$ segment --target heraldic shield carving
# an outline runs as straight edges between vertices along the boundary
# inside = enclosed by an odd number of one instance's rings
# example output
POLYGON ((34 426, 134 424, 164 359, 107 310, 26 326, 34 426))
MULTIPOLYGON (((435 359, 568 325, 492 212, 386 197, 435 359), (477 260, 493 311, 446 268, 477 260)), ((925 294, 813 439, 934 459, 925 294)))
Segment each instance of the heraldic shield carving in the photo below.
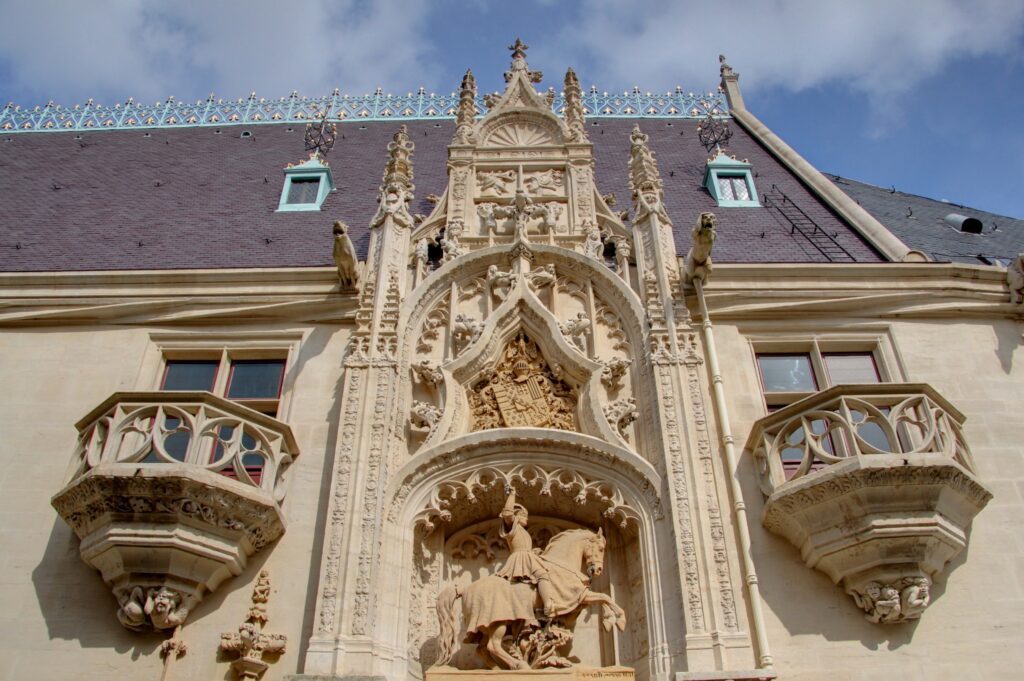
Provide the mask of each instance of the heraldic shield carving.
POLYGON ((573 431, 577 430, 575 410, 577 399, 575 391, 550 368, 537 345, 521 332, 508 344, 492 374, 474 385, 467 393, 472 413, 474 431, 504 427, 544 427, 573 431))

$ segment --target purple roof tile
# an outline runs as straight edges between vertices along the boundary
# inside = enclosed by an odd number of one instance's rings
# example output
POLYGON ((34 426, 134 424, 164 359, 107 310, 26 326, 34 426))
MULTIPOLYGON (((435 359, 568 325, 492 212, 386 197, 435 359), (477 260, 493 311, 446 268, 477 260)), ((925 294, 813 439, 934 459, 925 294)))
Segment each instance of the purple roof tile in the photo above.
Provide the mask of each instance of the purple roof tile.
MULTIPOLYGON (((303 160, 303 128, 286 125, 253 126, 250 137, 240 137, 245 127, 206 128, 142 131, 57 132, 0 136, 0 271, 32 271, 331 266, 331 224, 335 218, 348 222, 359 256, 364 257, 387 145, 400 122, 342 123, 336 146, 328 157, 337 188, 325 201, 321 212, 276 212, 286 163, 303 160)), ((702 210, 718 214, 720 235, 714 252, 717 262, 827 262, 806 238, 794 234, 775 209, 765 208, 718 208, 702 184, 706 153, 696 138, 696 120, 640 120, 656 154, 664 181, 667 208, 674 221, 680 255, 688 248, 690 228, 702 210)), ((859 261, 878 262, 882 257, 736 124, 729 151, 752 162, 761 195, 776 185, 859 261)), ((626 170, 633 119, 592 118, 587 125, 593 142, 599 191, 616 193, 619 210, 630 205, 626 170)), ((409 133, 416 145, 414 160, 417 198, 411 213, 430 213, 425 195, 442 193, 446 182, 447 147, 454 130, 453 122, 409 121, 409 133)))

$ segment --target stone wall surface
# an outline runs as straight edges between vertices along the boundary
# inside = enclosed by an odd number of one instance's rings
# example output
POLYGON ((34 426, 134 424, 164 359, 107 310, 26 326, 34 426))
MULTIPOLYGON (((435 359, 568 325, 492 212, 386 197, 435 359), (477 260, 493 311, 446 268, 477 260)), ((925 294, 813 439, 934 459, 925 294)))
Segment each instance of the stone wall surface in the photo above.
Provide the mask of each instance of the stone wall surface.
MULTIPOLYGON (((972 449, 979 479, 995 493, 992 502, 973 520, 967 549, 953 559, 932 586, 932 603, 919 621, 887 626, 869 623, 853 601, 823 573, 805 566, 796 548, 760 526, 763 501, 750 456, 744 457, 740 469, 751 522, 754 555, 767 611, 768 632, 780 679, 855 681, 880 678, 919 679, 988 679, 1016 677, 1024 660, 1019 644, 1024 631, 1024 534, 1019 523, 1024 511, 1024 459, 1020 446, 1024 433, 1019 411, 1024 399, 1024 353, 1021 324, 1010 321, 967 322, 944 320, 883 321, 849 318, 819 324, 806 322, 790 325, 790 335, 828 337, 865 328, 890 331, 906 381, 929 383, 966 415, 965 436, 972 449)), ((743 437, 764 411, 754 355, 748 339, 771 322, 743 323, 719 326, 719 352, 726 358, 724 380, 730 392, 734 432, 743 437)))
MULTIPOLYGON (((0 541, 3 547, 0 583, 0 679, 160 679, 162 664, 158 650, 166 634, 133 632, 122 627, 115 616, 116 601, 98 573, 79 559, 78 540, 50 505, 50 497, 62 487, 76 439, 75 423, 115 390, 155 390, 157 377, 146 361, 151 331, 165 333, 166 329, 88 327, 7 329, 0 335, 0 384, 6 388, 0 407, 0 541)), ((311 629, 311 593, 315 593, 319 550, 316 525, 322 514, 324 454, 334 446, 341 359, 348 332, 336 326, 286 327, 305 336, 289 366, 290 404, 282 419, 293 428, 301 453, 293 467, 291 485, 284 506, 288 530, 282 538, 251 558, 242 575, 230 579, 196 607, 180 633, 189 650, 175 665, 175 678, 229 679, 229 658, 218 659, 217 649, 221 633, 235 631, 246 615, 255 578, 262 568, 271 572, 268 631, 288 635, 288 649, 263 677, 271 681, 300 669, 303 642, 311 629)), ((186 332, 196 337, 239 330, 220 328, 186 332)))

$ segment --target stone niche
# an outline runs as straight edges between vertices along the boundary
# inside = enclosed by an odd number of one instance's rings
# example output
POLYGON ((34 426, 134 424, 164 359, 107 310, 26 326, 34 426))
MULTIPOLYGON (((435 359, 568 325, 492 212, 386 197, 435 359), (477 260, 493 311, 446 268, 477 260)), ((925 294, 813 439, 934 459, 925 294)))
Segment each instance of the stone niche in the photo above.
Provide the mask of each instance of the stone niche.
POLYGON ((129 629, 170 629, 182 624, 198 602, 230 576, 240 574, 249 557, 280 536, 286 528, 280 505, 285 491, 285 472, 299 449, 288 426, 251 409, 204 392, 115 393, 78 423, 79 439, 66 486, 52 498, 53 506, 81 540, 80 553, 85 562, 98 570, 118 601, 117 618, 129 629))
POLYGON ((463 644, 447 667, 433 667, 437 656, 438 621, 435 606, 440 589, 447 584, 465 586, 498 570, 509 556, 506 542, 499 534, 500 515, 507 485, 516 487, 520 501, 530 509, 528 530, 536 550, 542 550, 555 534, 577 528, 602 529, 607 540, 603 573, 592 580, 591 589, 611 596, 626 613, 626 631, 607 631, 601 624, 601 611, 596 605, 583 611, 573 625, 571 656, 572 669, 537 669, 520 674, 575 678, 587 670, 602 674, 622 671, 632 679, 634 672, 616 665, 639 666, 649 653, 646 608, 643 585, 647 577, 640 562, 629 558, 641 554, 636 522, 621 505, 621 497, 607 485, 588 480, 578 474, 527 464, 487 467, 471 473, 469 481, 442 483, 435 498, 443 510, 426 508, 417 518, 413 552, 414 565, 408 641, 413 677, 434 679, 491 677, 514 672, 485 669, 473 644, 463 644))
POLYGON ((753 424, 746 449, 754 456, 766 498, 762 524, 800 549, 807 566, 819 569, 847 591, 871 622, 893 624, 919 618, 929 604, 932 579, 967 545, 969 524, 992 497, 987 488, 975 477, 972 459, 961 429, 965 417, 928 385, 920 384, 840 385, 796 402, 753 424))

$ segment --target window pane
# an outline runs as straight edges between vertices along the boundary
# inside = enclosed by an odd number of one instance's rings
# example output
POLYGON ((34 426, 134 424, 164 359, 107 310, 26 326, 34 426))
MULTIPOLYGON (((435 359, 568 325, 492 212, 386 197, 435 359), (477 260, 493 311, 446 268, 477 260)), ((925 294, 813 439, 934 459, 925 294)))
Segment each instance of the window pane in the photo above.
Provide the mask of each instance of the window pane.
POLYGON ((319 190, 320 178, 293 178, 290 184, 287 199, 287 204, 307 204, 316 203, 319 190))
POLYGON ((764 392, 796 391, 807 392, 815 392, 817 388, 809 355, 759 355, 757 358, 760 370, 764 392))
POLYGON ((240 360, 232 363, 232 369, 227 392, 227 397, 231 399, 274 399, 279 398, 284 365, 284 360, 240 360))
POLYGON ((749 193, 745 178, 739 177, 731 178, 733 186, 733 193, 738 200, 743 200, 745 201, 750 199, 749 193))
POLYGON ((831 385, 869 383, 879 383, 880 379, 872 353, 833 353, 823 355, 824 361, 831 385))
POLYGON ((161 390, 199 390, 212 391, 219 363, 215 360, 172 360, 167 362, 161 390))
POLYGON ((725 177, 719 177, 718 180, 719 185, 720 199, 725 200, 734 200, 735 198, 732 185, 729 178, 725 177))

